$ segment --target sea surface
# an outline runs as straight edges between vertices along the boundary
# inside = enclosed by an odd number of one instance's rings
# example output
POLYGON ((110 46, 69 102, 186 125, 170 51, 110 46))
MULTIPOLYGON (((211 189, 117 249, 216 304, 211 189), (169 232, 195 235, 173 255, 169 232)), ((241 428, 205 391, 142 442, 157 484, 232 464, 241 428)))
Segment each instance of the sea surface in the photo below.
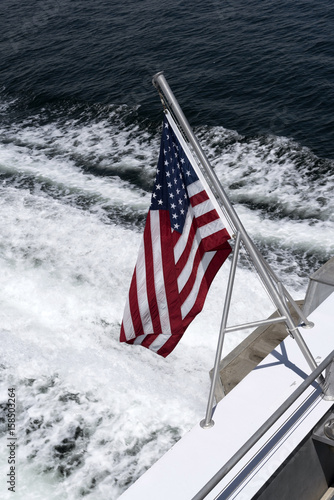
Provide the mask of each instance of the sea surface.
MULTIPOLYGON (((225 263, 212 285, 203 312, 194 321, 175 350, 166 360, 143 348, 118 343, 120 324, 144 225, 158 157, 162 117, 160 98, 151 83, 152 75, 162 70, 251 237, 295 299, 303 298, 310 274, 334 255, 334 3, 329 0, 229 0, 225 1, 91 0, 1 0, 0 8, 0 493, 2 500, 116 500, 132 483, 204 416, 230 262, 225 263), (15 494, 8 490, 8 388, 15 388, 16 399, 15 494)), ((237 273, 229 324, 267 317, 274 309, 246 258, 242 257, 237 273)), ((227 335, 223 353, 227 353, 245 336, 245 332, 227 335)))

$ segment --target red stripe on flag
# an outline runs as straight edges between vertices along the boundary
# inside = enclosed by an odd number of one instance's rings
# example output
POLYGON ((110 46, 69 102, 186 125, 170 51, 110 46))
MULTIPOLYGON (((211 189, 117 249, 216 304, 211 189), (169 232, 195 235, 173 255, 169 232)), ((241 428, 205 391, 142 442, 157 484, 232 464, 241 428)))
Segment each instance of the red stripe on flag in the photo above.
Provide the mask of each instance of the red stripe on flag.
POLYGON ((149 334, 148 336, 147 334, 143 340, 140 345, 142 345, 144 347, 149 348, 150 346, 158 336, 160 334, 149 334))
POLYGON ((197 217, 196 218, 196 223, 198 227, 200 227, 204 226, 209 223, 219 219, 219 217, 217 211, 214 209, 204 214, 197 217))
POLYGON ((178 275, 180 275, 188 260, 193 243, 196 233, 196 226, 193 219, 186 244, 182 253, 176 264, 177 274, 178 275))
POLYGON ((192 270, 186 284, 185 284, 183 288, 180 292, 180 299, 182 304, 183 304, 190 293, 193 287, 197 277, 197 272, 203 256, 205 252, 203 247, 202 242, 201 242, 197 250, 193 261, 192 270))
MULTIPOLYGON (((135 270, 131 282, 129 294, 129 304, 131 315, 132 322, 136 336, 140 335, 144 333, 143 327, 139 311, 139 308, 137 292, 136 269, 135 270)), ((121 332, 121 336, 120 338, 121 342, 127 341, 123 323, 122 322, 121 332)))
POLYGON ((169 212, 164 210, 160 210, 160 229, 161 239, 162 261, 165 287, 171 330, 175 334, 180 333, 181 320, 180 301, 177 284, 177 271, 174 259, 174 254, 173 239, 171 229, 169 212))
POLYGON ((208 200, 209 198, 208 194, 204 190, 194 195, 190 198, 191 205, 194 207, 208 200))
POLYGON ((183 334, 173 334, 167 341, 157 352, 157 354, 161 355, 163 357, 167 357, 172 351, 176 346, 182 337, 183 334))
POLYGON ((226 229, 224 228, 202 239, 202 244, 205 251, 208 251, 224 249, 226 241, 230 238, 228 234, 226 229))
POLYGON ((204 302, 210 286, 215 276, 220 268, 222 264, 226 259, 232 250, 228 242, 226 242, 223 249, 218 251, 210 263, 202 280, 198 293, 195 304, 186 316, 183 321, 183 325, 184 329, 186 329, 199 312, 203 309, 204 302))

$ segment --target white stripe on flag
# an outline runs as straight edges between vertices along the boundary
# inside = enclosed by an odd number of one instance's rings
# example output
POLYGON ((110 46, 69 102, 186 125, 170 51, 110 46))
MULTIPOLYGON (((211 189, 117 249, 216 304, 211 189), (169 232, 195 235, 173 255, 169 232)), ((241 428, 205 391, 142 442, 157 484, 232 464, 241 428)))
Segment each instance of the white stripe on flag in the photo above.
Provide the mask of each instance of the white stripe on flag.
MULTIPOLYGON (((155 352, 156 352, 165 345, 165 344, 169 339, 171 336, 171 334, 159 334, 155 340, 150 344, 149 349, 155 352)), ((147 336, 148 335, 140 335, 134 340, 133 344, 136 345, 140 345, 144 341, 147 336)))
POLYGON ((198 180, 188 185, 187 188, 188 193, 189 197, 191 197, 203 191, 204 191, 203 185, 201 184, 200 180, 198 180))
POLYGON ((135 333, 132 320, 132 316, 130 310, 130 306, 129 301, 130 303, 130 298, 128 297, 125 307, 124 311, 123 324, 125 335, 127 340, 130 340, 135 337, 135 333))
POLYGON ((192 224, 193 216, 192 207, 190 206, 189 205, 188 209, 182 235, 179 239, 174 247, 174 258, 176 265, 184 251, 188 241, 189 234, 192 224))
POLYGON ((163 271, 160 228, 160 217, 159 210, 151 210, 150 214, 151 220, 151 229, 152 247, 153 259, 154 279, 156 298, 159 311, 159 314, 162 331, 170 334, 171 330, 169 318, 169 313, 165 287, 164 285, 165 281, 163 271))
MULTIPOLYGON (((214 208, 210 199, 208 199, 197 205, 193 207, 195 217, 200 217, 200 216, 212 211, 214 208)), ((222 226, 224 227, 223 224, 222 222, 222 226)))
POLYGON ((186 284, 188 280, 192 274, 194 261, 199 245, 200 242, 198 238, 198 232, 196 232, 195 238, 194 238, 190 252, 186 264, 177 279, 179 293, 180 293, 186 284))
POLYGON ((224 229, 223 223, 222 223, 221 219, 217 219, 199 228, 200 235, 202 239, 211 235, 223 229, 224 229))
POLYGON ((148 301, 147 295, 146 278, 146 271, 144 249, 144 242, 142 241, 138 256, 136 267, 137 294, 138 303, 141 320, 145 334, 153 332, 153 328, 148 301))
POLYGON ((138 345, 142 343, 142 342, 146 336, 145 334, 143 335, 141 335, 137 337, 136 338, 133 343, 134 345, 138 345))
POLYGON ((164 344, 168 341, 171 336, 171 334, 160 334, 150 345, 150 350, 152 350, 156 352, 161 348, 162 348, 164 344))
POLYGON ((205 253, 198 268, 194 285, 190 293, 187 298, 184 302, 181 307, 181 314, 183 320, 190 311, 194 305, 196 301, 201 283, 206 270, 211 261, 216 253, 215 251, 213 252, 209 252, 205 253))

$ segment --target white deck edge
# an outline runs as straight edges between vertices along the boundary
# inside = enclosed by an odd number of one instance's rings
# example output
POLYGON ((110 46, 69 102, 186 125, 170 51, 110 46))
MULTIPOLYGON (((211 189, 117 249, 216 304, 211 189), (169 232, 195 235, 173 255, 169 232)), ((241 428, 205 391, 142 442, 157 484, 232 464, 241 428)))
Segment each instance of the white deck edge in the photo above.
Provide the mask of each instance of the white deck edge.
MULTIPOLYGON (((121 495, 120 500, 190 500, 272 414, 309 374, 310 370, 295 341, 289 336, 271 353, 217 405, 214 417, 215 425, 210 429, 202 429, 198 424, 191 430, 126 491, 121 495)), ((206 498, 210 500, 214 500, 230 482, 234 481, 235 490, 221 497, 242 500, 250 500, 331 407, 333 402, 324 400, 320 391, 311 386, 223 480, 206 498), (268 452, 245 479, 240 473, 246 464, 255 457, 265 443, 268 443, 268 452), (281 426, 288 421, 289 431, 277 441, 277 433, 281 426), (301 406, 303 410, 296 415, 293 414, 301 406)), ((332 324, 334 307, 334 294, 332 294, 308 318, 316 324, 312 330, 300 330, 318 364, 334 349, 334 333, 332 324)))

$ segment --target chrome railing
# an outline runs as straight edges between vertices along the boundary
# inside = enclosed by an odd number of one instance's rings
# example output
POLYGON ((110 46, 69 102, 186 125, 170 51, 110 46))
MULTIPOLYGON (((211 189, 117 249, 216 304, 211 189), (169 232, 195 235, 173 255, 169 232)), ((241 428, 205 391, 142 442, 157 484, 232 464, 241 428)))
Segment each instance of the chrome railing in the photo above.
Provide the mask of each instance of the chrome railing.
MULTIPOLYGON (((328 366, 333 361, 334 355, 334 349, 325 359, 304 381, 266 421, 245 443, 231 458, 206 484, 191 500, 204 500, 206 497, 244 456, 274 424, 289 408, 302 394, 320 375, 328 366)), ((326 397, 326 389, 324 394, 326 397)))
MULTIPOLYGON (((234 231, 236 242, 234 253, 238 253, 241 242, 244 246, 260 277, 264 286, 274 303, 288 331, 293 337, 297 343, 311 370, 315 370, 318 365, 293 320, 287 305, 287 298, 302 317, 303 313, 298 307, 260 254, 244 227, 204 152, 172 91, 161 71, 153 76, 153 83, 158 90, 165 107, 169 109, 175 118, 178 125, 189 142, 199 161, 200 166, 216 194, 217 201, 221 207, 234 231)), ((212 417, 214 394, 218 376, 227 321, 237 259, 233 257, 233 262, 231 267, 220 331, 218 340, 214 367, 205 418, 201 422, 202 428, 211 428, 214 424, 212 417)), ((305 317, 303 322, 308 326, 312 326, 305 317)), ((321 375, 319 381, 321 384, 321 375)))

